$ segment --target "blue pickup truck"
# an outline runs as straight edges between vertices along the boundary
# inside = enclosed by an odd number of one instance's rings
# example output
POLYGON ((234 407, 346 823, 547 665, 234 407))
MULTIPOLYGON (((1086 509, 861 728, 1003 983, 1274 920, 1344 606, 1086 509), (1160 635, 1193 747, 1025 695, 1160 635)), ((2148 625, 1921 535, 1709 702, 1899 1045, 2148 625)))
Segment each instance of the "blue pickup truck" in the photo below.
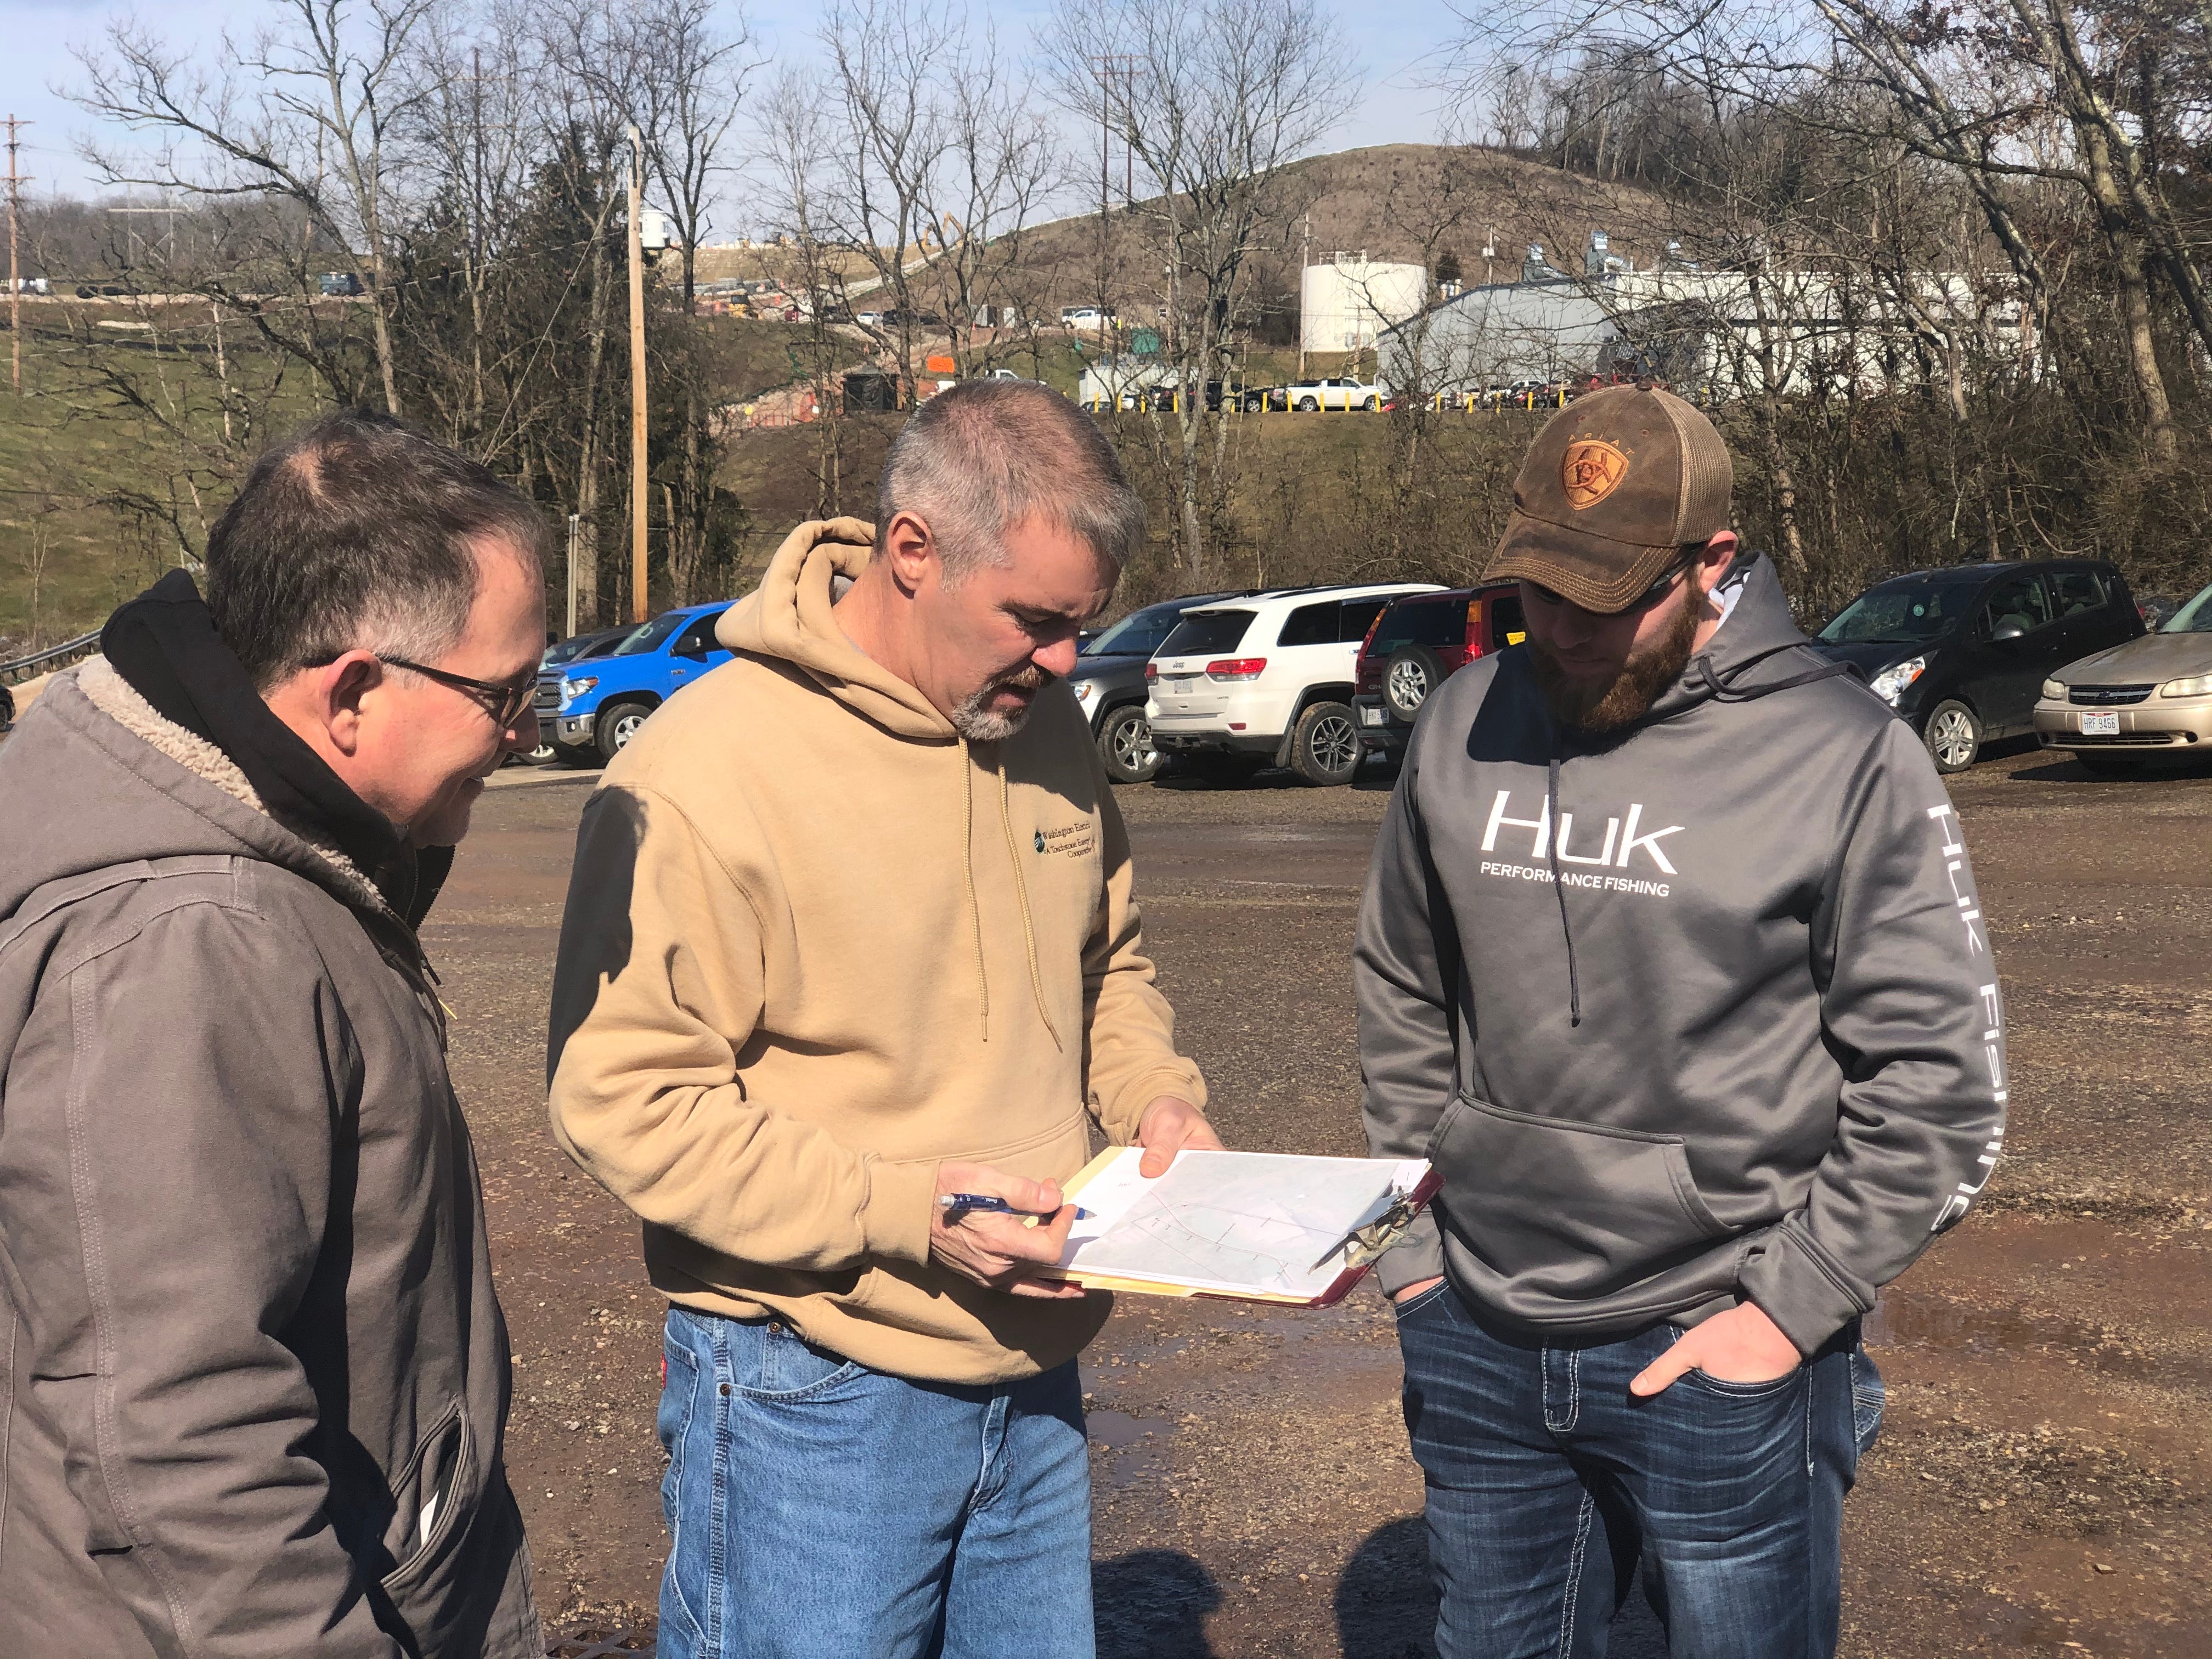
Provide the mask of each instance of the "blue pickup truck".
POLYGON ((602 764, 624 746, 651 712, 683 687, 732 657, 714 639, 715 626, 732 602, 727 600, 669 611, 630 631, 602 653, 543 670, 532 700, 542 738, 562 761, 585 765, 602 764))

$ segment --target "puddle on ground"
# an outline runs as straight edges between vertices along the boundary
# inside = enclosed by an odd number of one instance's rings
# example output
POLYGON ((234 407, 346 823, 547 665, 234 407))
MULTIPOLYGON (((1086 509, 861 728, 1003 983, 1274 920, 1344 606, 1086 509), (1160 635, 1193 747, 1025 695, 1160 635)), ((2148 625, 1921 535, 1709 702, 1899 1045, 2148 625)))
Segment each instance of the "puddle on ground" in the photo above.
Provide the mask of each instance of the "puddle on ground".
POLYGON ((1091 1409, 1085 1414, 1086 1429, 1091 1445, 1114 1455, 1106 1462, 1108 1483, 1117 1488, 1127 1488, 1160 1476, 1165 1472, 1167 1443, 1174 1426, 1164 1419, 1141 1417, 1110 1409, 1091 1409))
POLYGON ((1987 1354, 2034 1352, 2055 1357, 2104 1373, 2141 1380, 2172 1381, 2179 1375, 2212 1381, 2212 1367, 2189 1357, 2153 1352, 2136 1348, 2118 1331, 2107 1334, 2080 1321, 2012 1308, 1980 1308, 1942 1297, 1914 1294, 1893 1286, 1881 1294, 1864 1325, 1864 1338, 1870 1347, 1916 1346, 1987 1354))

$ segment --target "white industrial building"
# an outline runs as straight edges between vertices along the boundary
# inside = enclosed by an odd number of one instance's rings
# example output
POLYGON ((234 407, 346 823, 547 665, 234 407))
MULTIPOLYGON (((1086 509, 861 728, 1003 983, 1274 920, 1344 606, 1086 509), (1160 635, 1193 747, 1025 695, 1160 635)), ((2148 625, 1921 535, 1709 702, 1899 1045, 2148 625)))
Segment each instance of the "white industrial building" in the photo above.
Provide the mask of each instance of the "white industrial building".
POLYGON ((1153 392, 1180 384, 1176 370, 1153 359, 1132 358, 1107 358, 1085 367, 1080 377, 1077 401, 1083 409, 1110 410, 1147 402, 1153 392))
POLYGON ((1913 341, 1947 332, 1984 333, 1996 347, 2033 356, 2017 301, 1957 276, 1931 272, 1912 279, 1910 302, 1822 270, 1703 270, 1674 258, 1641 272, 1610 252, 1604 232, 1594 233, 1580 276, 1553 269, 1540 245, 1531 245, 1518 280, 1471 288, 1425 308, 1382 334, 1377 342, 1379 379, 1395 392, 1451 398, 1496 388, 1650 372, 1681 392, 1715 399, 1766 387, 1792 393, 1853 383, 1869 388, 1921 380, 1926 366, 1913 341))
POLYGON ((1301 349, 1307 352, 1358 351, 1370 348, 1383 331, 1419 313, 1428 296, 1427 272, 1421 264, 1372 261, 1363 252, 1333 252, 1322 262, 1304 266, 1301 282, 1301 349))

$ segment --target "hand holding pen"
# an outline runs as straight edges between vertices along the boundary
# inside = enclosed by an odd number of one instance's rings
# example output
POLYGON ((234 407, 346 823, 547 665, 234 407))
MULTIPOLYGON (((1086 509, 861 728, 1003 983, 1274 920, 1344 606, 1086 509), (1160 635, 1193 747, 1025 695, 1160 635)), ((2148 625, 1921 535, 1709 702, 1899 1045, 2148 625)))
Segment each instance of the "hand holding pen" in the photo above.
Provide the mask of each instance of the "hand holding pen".
POLYGON ((929 1249, 932 1260, 976 1284, 1018 1296, 1042 1299, 1064 1299, 1085 1294, 1080 1286, 1062 1281, 1032 1278, 1038 1267, 1057 1263, 1065 1249, 1068 1235, 1080 1212, 1066 1200, 1057 1182, 1030 1181, 978 1163, 941 1163, 929 1218, 929 1249))
MULTIPOLYGON (((1019 1219, 1024 1227, 1033 1227, 1053 1218, 1053 1213, 1025 1211, 995 1195, 963 1193, 941 1193, 937 1201, 949 1224, 956 1223, 968 1212, 1009 1216, 1019 1219)), ((1075 1206, 1073 1214, 1077 1220, 1090 1218, 1092 1212, 1075 1206)))

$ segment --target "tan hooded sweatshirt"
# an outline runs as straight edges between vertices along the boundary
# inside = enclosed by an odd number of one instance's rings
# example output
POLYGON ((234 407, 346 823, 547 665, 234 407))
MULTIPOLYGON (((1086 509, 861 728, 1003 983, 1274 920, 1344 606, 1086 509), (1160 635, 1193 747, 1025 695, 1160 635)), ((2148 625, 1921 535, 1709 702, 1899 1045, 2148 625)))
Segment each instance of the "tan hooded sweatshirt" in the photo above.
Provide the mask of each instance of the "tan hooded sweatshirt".
POLYGON ((921 695, 854 647, 831 613, 832 574, 857 574, 869 559, 870 526, 843 519, 803 525, 783 544, 757 592, 725 614, 718 637, 738 655, 671 701, 617 758, 585 810, 562 936, 550 1027, 551 1111, 556 1134, 573 1158, 641 1218, 652 1283, 677 1303, 723 1315, 786 1316, 807 1339, 861 1364, 912 1378, 979 1383, 1021 1378, 1072 1358, 1103 1323, 1105 1297, 1043 1302, 983 1289, 931 1263, 927 1244, 939 1160, 971 1158, 1031 1178, 1066 1179, 1087 1159, 1087 1105, 1114 1143, 1127 1144, 1155 1097, 1205 1100, 1197 1069, 1174 1051, 1171 1015, 1143 952, 1127 837, 1080 709, 1062 685, 1046 690, 1021 732, 1000 744, 967 744, 921 695))

